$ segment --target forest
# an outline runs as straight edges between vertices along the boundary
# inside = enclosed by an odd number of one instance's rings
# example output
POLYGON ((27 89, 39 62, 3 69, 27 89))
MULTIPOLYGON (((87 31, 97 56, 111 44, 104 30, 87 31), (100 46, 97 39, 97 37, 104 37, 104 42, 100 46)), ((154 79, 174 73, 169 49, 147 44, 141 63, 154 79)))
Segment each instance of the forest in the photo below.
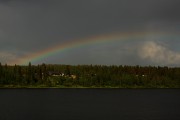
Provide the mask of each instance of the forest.
POLYGON ((8 64, 2 65, 0 62, 0 88, 58 88, 180 88, 180 68, 178 67, 144 66, 124 66, 120 65, 118 66, 114 65, 110 66, 102 65, 72 65, 50 64, 46 64, 44 63, 40 65, 32 65, 30 62, 27 66, 13 65, 6 65, 8 64))

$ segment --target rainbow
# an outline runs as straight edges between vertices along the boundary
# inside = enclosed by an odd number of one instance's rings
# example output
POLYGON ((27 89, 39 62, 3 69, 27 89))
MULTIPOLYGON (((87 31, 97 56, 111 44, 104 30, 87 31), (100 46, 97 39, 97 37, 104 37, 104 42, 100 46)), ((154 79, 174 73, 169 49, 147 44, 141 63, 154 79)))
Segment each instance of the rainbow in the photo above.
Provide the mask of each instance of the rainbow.
MULTIPOLYGON (((46 49, 35 52, 37 53, 30 54, 21 58, 15 61, 13 61, 13 63, 21 65, 25 65, 29 63, 30 62, 34 62, 42 59, 53 55, 59 53, 65 52, 65 51, 77 48, 88 45, 91 45, 105 43, 110 42, 121 41, 131 39, 131 40, 134 39, 141 38, 145 37, 149 35, 163 35, 161 36, 172 35, 172 36, 176 33, 158 32, 125 32, 121 33, 116 33, 104 35, 94 36, 87 38, 83 39, 71 40, 68 42, 61 44, 59 44, 55 46, 50 47, 46 49)), ((176 35, 178 35, 177 33, 176 35)))

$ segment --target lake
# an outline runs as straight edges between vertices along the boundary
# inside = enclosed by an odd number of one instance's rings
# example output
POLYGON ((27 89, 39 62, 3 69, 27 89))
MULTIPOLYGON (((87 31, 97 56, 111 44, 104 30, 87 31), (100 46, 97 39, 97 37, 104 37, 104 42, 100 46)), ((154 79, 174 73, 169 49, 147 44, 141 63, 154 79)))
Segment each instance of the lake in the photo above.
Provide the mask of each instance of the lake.
POLYGON ((0 89, 0 120, 88 120, 86 119, 95 120, 113 120, 117 119, 122 120, 180 120, 180 89, 0 89))

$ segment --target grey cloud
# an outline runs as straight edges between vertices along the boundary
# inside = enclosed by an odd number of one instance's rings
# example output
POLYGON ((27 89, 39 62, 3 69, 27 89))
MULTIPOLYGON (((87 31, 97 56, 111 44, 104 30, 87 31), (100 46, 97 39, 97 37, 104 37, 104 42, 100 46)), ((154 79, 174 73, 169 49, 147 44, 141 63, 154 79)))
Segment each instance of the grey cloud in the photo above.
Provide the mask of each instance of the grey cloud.
POLYGON ((5 63, 12 65, 10 64, 14 64, 13 61, 14 61, 19 58, 18 57, 17 55, 10 52, 4 51, 0 51, 0 59, 2 64, 6 64, 5 63))
MULTIPOLYGON (((57 44, 61 44, 70 40, 73 40, 85 38, 92 36, 104 34, 108 34, 116 32, 141 31, 154 31, 152 30, 175 32, 180 32, 180 18, 179 14, 180 8, 180 0, 87 0, 60 0, 62 1, 54 0, 45 0, 41 1, 33 0, 0 0, 0 51, 17 51, 17 55, 22 55, 35 52, 52 46, 57 44)), ((112 60, 108 63, 120 63, 119 61, 126 63, 133 63, 128 56, 132 56, 132 57, 137 59, 134 63, 137 63, 139 60, 135 55, 126 53, 126 50, 121 50, 125 53, 122 55, 127 57, 122 58, 115 61, 112 60)), ((113 53, 117 52, 116 45, 113 49, 113 45, 112 47, 102 47, 101 54, 99 55, 105 55, 107 59, 112 58, 113 53), (109 52, 108 56, 105 51, 109 52)), ((85 60, 87 63, 96 62, 101 60, 94 59, 97 53, 92 53, 90 58, 85 60)), ((167 41, 167 43, 172 45, 178 52, 178 45, 171 42, 167 41)), ((80 56, 81 60, 77 59, 83 63, 83 52, 79 51, 80 56)), ((177 42, 180 40, 172 40, 177 42)))

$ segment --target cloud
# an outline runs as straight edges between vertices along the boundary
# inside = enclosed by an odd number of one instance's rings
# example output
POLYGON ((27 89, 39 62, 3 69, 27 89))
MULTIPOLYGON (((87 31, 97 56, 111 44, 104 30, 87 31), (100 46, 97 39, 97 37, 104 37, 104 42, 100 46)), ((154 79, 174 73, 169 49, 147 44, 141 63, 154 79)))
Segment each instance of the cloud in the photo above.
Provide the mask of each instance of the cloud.
POLYGON ((7 52, 6 52, 2 51, 4 52, 0 51, 0 62, 4 64, 5 63, 6 63, 10 65, 15 64, 11 61, 17 60, 15 59, 18 59, 18 56, 13 53, 7 52))
MULTIPOLYGON (((2 52, 4 57, 0 56, 0 62, 8 63, 17 57, 17 61, 25 56, 42 50, 58 44, 68 43, 70 41, 88 38, 91 36, 111 34, 112 33, 142 31, 146 32, 157 31, 179 33, 180 23, 179 25, 180 18, 179 13, 180 9, 179 5, 180 1, 176 0, 160 0, 156 1, 152 0, 139 0, 135 1, 129 0, 97 0, 85 1, 81 0, 73 1, 42 0, 44 1, 12 0, 0 0, 0 51, 8 51, 6 52, 2 52)), ((92 63, 97 64, 101 63, 106 64, 138 64, 142 65, 153 63, 146 59, 149 59, 157 64, 159 60, 151 60, 152 56, 141 55, 141 57, 137 57, 136 47, 140 44, 132 41, 128 43, 122 42, 120 44, 114 45, 107 44, 107 46, 97 46, 97 50, 93 45, 92 49, 88 48, 82 48, 74 54, 73 54, 75 50, 66 52, 47 58, 48 63, 57 63, 78 64, 85 63, 90 64, 92 63), (125 49, 124 46, 130 48, 135 47, 133 50, 125 49)), ((170 38, 158 37, 147 34, 143 40, 162 40, 171 46, 180 51, 179 46, 180 42, 178 37, 173 36, 168 40, 164 40, 170 38)), ((37 62, 43 62, 43 59, 37 62)), ((171 60, 176 62, 178 60, 171 60)))
POLYGON ((170 49, 163 45, 155 42, 153 41, 148 41, 144 43, 138 50, 138 54, 140 57, 141 58, 145 60, 148 60, 155 64, 162 65, 177 65, 179 63, 180 59, 180 53, 170 50, 170 49))

